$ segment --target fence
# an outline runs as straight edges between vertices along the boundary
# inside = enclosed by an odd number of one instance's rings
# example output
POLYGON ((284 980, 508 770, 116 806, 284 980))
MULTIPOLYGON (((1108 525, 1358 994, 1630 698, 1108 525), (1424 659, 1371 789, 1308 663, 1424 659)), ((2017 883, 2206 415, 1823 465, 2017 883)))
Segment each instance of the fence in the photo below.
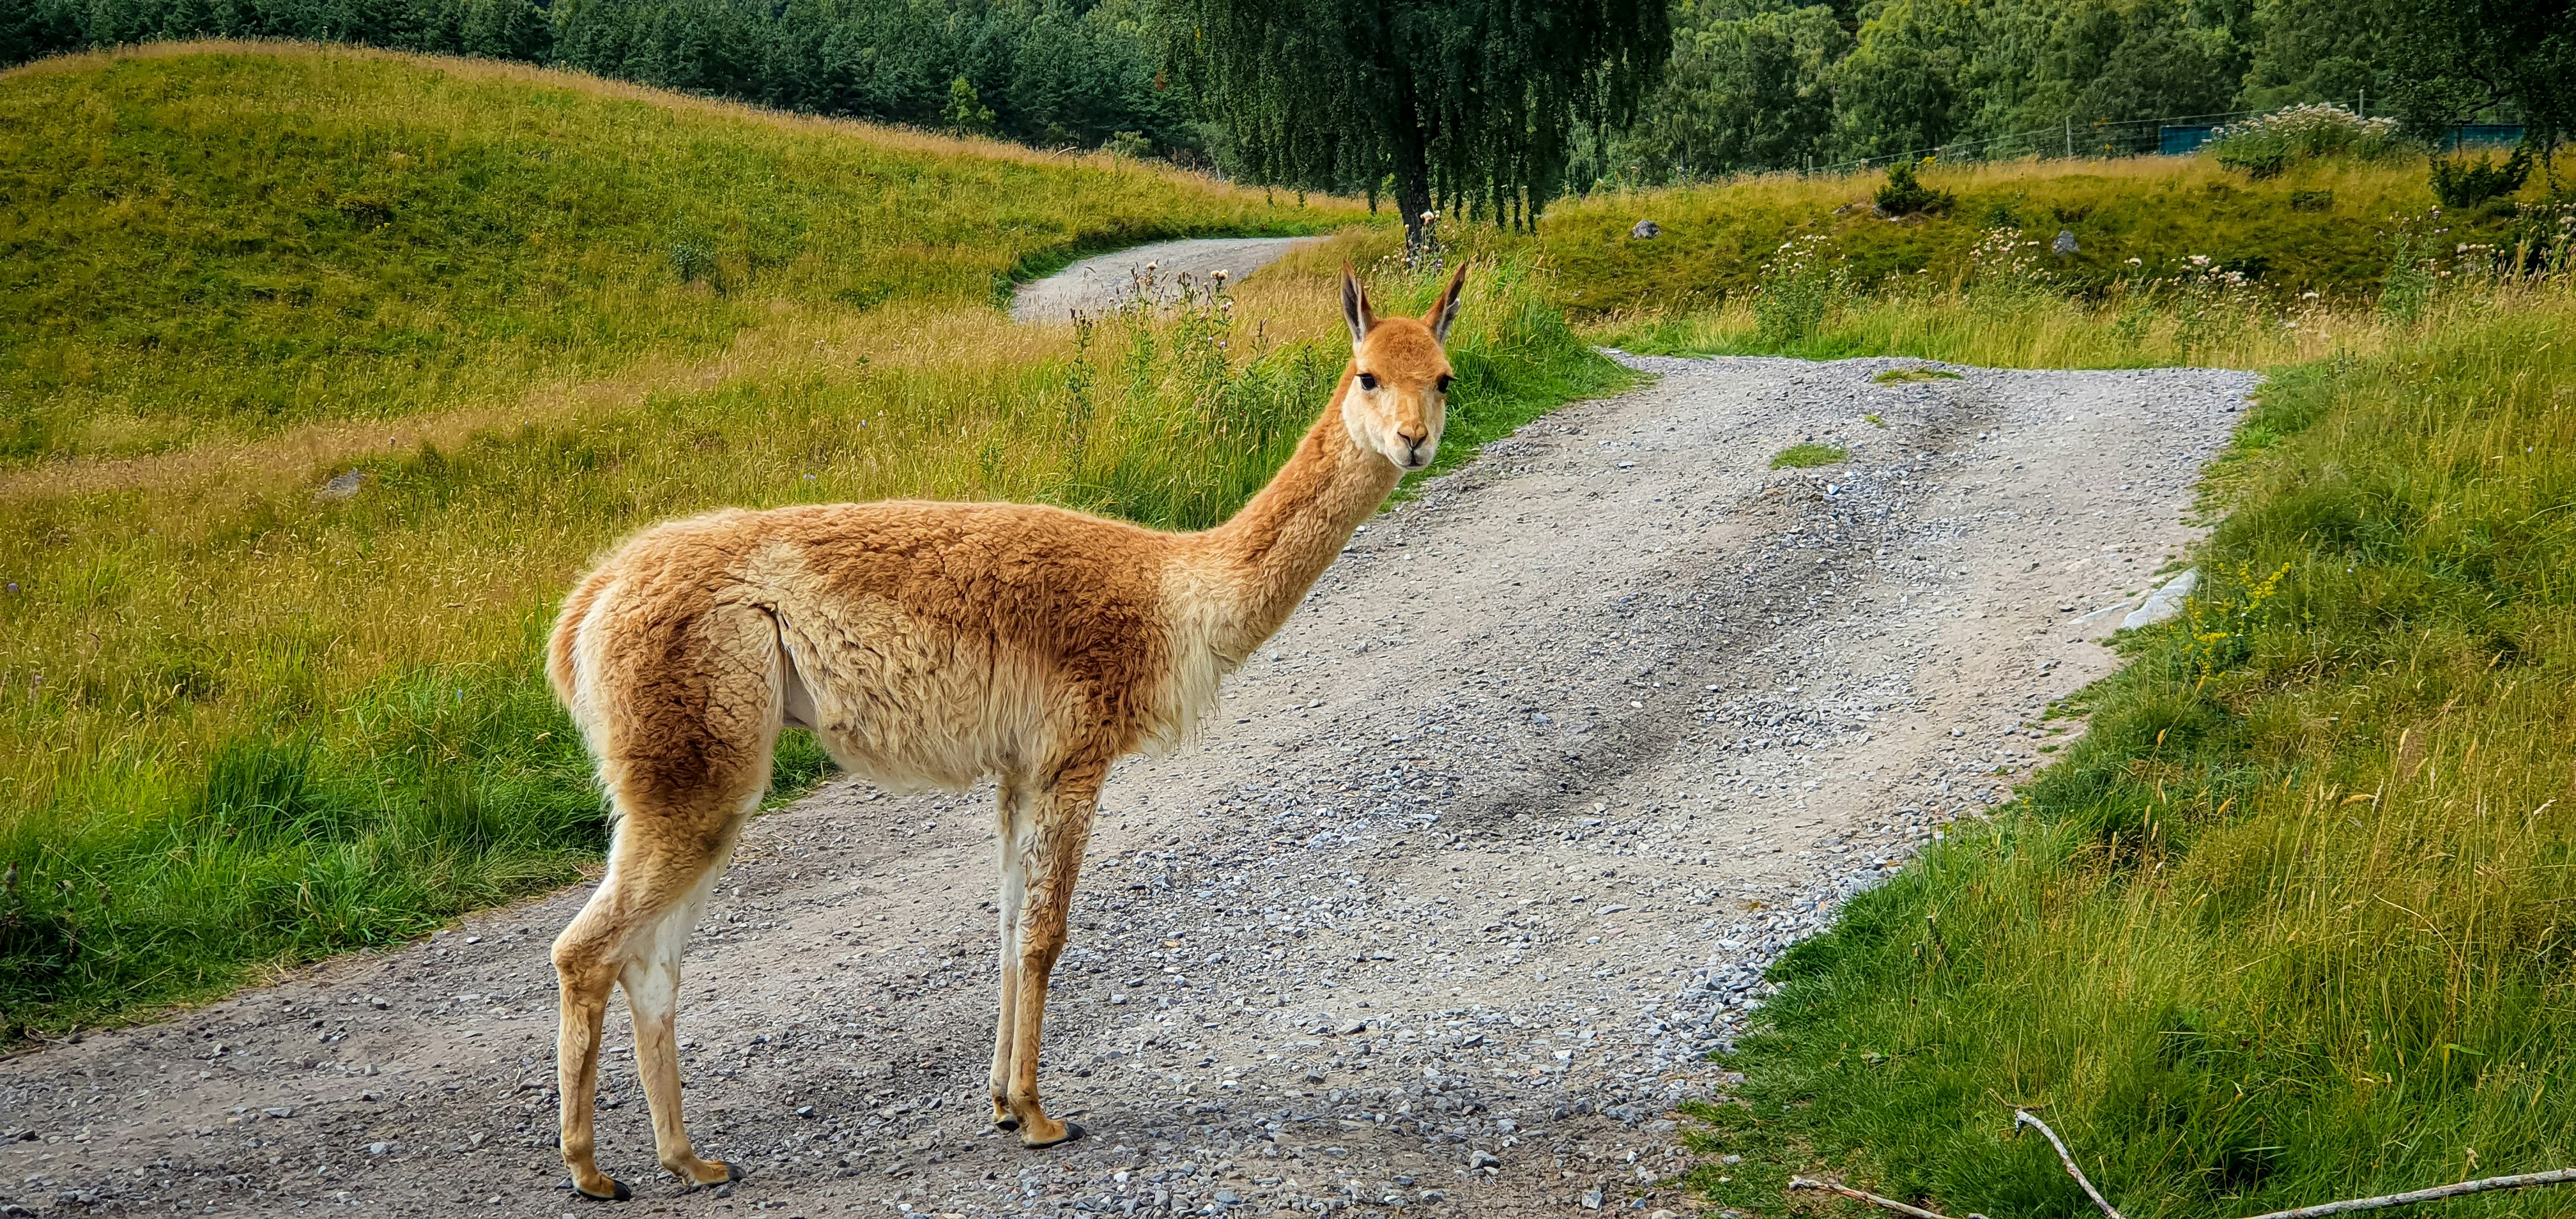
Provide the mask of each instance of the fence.
MULTIPOLYGON (((1899 160, 1980 161, 2059 157, 2116 157, 2146 155, 2185 155, 2195 152, 2228 122, 2253 117, 2270 111, 2246 110, 2130 121, 2077 124, 2068 119, 2056 127, 1960 141, 1809 168, 1814 172, 1856 172, 1885 167, 1899 160)), ((2524 130, 2521 124, 2471 124, 2455 128, 2441 141, 2442 151, 2456 151, 2462 147, 2508 145, 2520 142, 2524 130)))

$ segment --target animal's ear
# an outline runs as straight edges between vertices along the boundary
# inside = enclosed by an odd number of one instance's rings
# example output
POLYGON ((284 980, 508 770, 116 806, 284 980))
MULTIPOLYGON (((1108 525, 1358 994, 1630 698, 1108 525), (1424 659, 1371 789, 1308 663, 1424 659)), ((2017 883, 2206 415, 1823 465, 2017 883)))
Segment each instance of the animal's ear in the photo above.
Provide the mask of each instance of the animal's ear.
POLYGON ((1462 261, 1441 297, 1423 319, 1438 340, 1444 342, 1458 315, 1461 294, 1468 270, 1467 265, 1462 261))
POLYGON ((1351 265, 1346 261, 1342 281, 1342 297, 1343 311, 1355 345, 1364 341, 1374 321, 1366 290, 1357 279, 1351 265))

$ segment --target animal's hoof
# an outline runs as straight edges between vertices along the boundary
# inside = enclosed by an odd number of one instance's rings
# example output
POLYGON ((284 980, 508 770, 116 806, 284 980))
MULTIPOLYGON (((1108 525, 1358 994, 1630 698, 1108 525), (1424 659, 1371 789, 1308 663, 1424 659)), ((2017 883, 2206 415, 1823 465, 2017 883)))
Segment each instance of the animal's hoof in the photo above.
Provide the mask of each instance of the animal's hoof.
POLYGON ((749 1174, 737 1161, 725 1161, 727 1170, 727 1182, 734 1182, 744 1180, 749 1174))
POLYGON ((1068 1121, 1063 1123, 1064 1131, 1058 1138, 1044 1142, 1024 1141, 1024 1146, 1030 1149, 1042 1149, 1072 1142, 1082 1138, 1086 1132, 1079 1123, 1068 1121))
POLYGON ((1007 1133, 1018 1131, 1020 1123, 1015 1116, 1002 1116, 995 1119, 993 1125, 995 1130, 1007 1133))
POLYGON ((578 1182, 568 1180, 567 1184, 579 1195, 592 1200, 624 1202, 632 1199, 632 1191, 626 1184, 613 1178, 607 1178, 612 1193, 601 1194, 582 1187, 578 1182))

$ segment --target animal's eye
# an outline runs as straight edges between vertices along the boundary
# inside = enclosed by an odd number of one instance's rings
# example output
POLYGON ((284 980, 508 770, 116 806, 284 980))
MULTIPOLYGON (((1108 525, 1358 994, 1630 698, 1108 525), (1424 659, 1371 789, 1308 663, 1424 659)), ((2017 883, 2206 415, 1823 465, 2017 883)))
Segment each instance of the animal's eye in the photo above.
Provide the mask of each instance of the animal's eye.
POLYGON ((1452 375, 1444 373, 1437 378, 1436 385, 1437 390, 1444 394, 1448 392, 1453 380, 1452 375))
POLYGON ((1364 390, 1375 391, 1378 387, 1378 379, 1371 373, 1360 373, 1357 379, 1364 390))

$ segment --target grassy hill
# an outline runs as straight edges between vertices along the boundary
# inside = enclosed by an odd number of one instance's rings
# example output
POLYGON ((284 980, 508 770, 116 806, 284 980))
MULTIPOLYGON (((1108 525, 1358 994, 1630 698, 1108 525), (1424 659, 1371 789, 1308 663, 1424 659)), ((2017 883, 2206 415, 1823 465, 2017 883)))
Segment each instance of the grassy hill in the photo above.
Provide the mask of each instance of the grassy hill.
POLYGON ((953 307, 986 301, 1015 274, 1073 252, 1186 234, 1312 231, 1349 218, 1348 205, 1274 206, 1257 193, 1101 156, 1050 155, 696 101, 576 76, 489 63, 282 45, 172 44, 141 54, 69 57, 0 75, 0 385, 0 462, 146 453, 328 420, 383 420, 510 396, 544 381, 599 375, 642 357, 701 358, 784 310, 826 314, 899 304, 953 307))
MULTIPOLYGON (((1879 176, 1758 178, 1730 184, 1602 195, 1549 210, 1539 240, 1560 277, 1564 304, 1579 315, 1706 308, 1751 293, 1787 241, 1811 237, 1854 284, 1873 291, 1918 276, 1944 287, 1994 252, 1978 248, 1997 229, 2047 245, 2063 230, 2076 238, 2076 253, 2038 255, 2036 262, 2059 287, 2098 297, 2123 284, 2179 277, 2206 265, 2244 273, 2276 300, 2312 292, 2347 303, 2376 295, 2388 263, 2390 240, 2400 219, 2425 215, 2434 205, 2422 159, 2400 164, 2307 161, 2272 179, 2256 181, 2202 158, 2145 157, 2114 161, 2045 161, 1945 167, 1924 171, 1925 185, 1954 195, 1957 203, 1941 214, 1880 219, 1869 203, 1879 176), (1660 237, 1634 241, 1629 230, 1642 218, 1658 222, 1660 237)), ((2510 208, 2491 208, 2443 222, 2454 241, 2490 240, 2507 229, 2510 208)), ((2525 197, 2537 198, 2545 188, 2536 173, 2525 197)))
MULTIPOLYGON (((1014 326, 995 305, 998 281, 1098 245, 1172 233, 1337 225, 1366 215, 1342 200, 1301 210, 1172 171, 774 115, 527 69, 338 49, 180 46, 57 61, 0 77, 0 182, 7 185, 8 361, 52 374, 0 378, 23 436, 15 469, 0 468, 0 862, 20 875, 0 897, 0 1032, 118 1018, 232 985, 257 966, 423 934, 447 916, 572 879, 596 861, 606 827, 587 761, 540 677, 537 648, 564 589, 601 548, 645 522, 714 507, 909 496, 1036 499, 1182 528, 1216 521, 1264 481, 1320 407, 1344 359, 1331 276, 1391 249, 1392 227, 1354 229, 1179 317, 1113 316, 1089 332, 1014 326), (315 494, 337 475, 357 476, 352 496, 315 494)), ((1457 452, 1567 397, 1618 382, 1617 370, 1575 341, 1521 266, 1478 277, 1458 332, 1457 452)), ((1375 290, 1419 308, 1434 285, 1382 265, 1375 290)), ((782 784, 810 780, 822 759, 798 734, 781 751, 782 784)))

